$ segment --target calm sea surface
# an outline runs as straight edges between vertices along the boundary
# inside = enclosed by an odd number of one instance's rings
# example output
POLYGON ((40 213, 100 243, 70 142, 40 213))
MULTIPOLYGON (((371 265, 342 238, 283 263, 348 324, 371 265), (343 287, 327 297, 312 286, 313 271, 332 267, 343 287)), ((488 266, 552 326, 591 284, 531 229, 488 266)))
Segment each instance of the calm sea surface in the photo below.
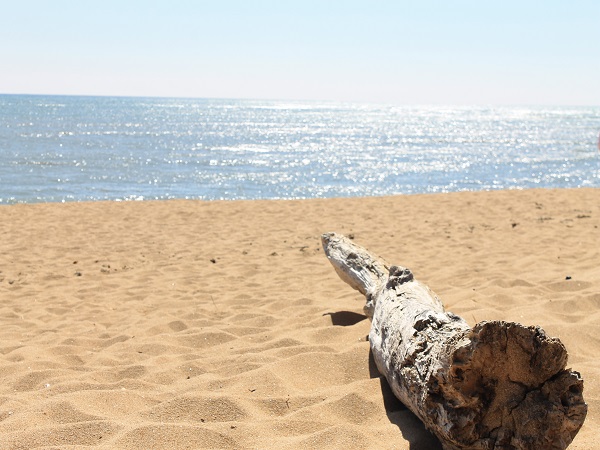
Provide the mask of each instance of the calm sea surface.
POLYGON ((0 95, 0 203, 188 198, 199 199, 260 199, 356 196, 543 187, 554 188, 600 186, 600 153, 596 145, 600 128, 600 107, 421 107, 305 102, 183 99, 0 95))

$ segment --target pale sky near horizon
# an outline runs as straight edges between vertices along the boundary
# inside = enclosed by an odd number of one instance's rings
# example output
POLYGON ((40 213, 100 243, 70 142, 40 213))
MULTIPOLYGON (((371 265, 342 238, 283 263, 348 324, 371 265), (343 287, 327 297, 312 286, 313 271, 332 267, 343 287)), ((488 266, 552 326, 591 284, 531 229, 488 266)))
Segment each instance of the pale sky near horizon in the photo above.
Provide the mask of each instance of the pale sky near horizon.
POLYGON ((465 0, 447 1, 330 0, 275 1, 241 0, 200 1, 184 0, 76 0, 0 0, 0 93, 104 95, 315 100, 326 100, 400 104, 499 105, 600 105, 600 0, 509 0, 502 2, 465 0))

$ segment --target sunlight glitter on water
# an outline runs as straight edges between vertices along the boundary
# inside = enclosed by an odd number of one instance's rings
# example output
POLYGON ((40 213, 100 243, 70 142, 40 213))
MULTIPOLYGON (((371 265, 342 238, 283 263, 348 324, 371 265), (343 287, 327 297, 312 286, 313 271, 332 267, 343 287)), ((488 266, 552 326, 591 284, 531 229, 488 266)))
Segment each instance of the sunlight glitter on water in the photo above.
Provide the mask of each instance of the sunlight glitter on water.
POLYGON ((341 196, 359 196, 515 188, 600 186, 597 138, 600 127, 600 108, 466 107, 417 107, 298 102, 90 97, 5 96, 0 96, 2 123, 0 130, 0 203, 74 200, 195 198, 206 199, 303 198, 341 196))

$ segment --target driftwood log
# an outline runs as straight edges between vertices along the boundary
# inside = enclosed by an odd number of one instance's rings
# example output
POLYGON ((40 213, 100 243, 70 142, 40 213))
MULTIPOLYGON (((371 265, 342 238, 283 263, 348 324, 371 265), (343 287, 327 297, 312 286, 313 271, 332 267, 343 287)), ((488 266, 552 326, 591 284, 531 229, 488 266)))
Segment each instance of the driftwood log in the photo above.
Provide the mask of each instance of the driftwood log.
POLYGON ((540 327, 500 321, 481 322, 471 328, 461 317, 445 310, 439 298, 425 285, 414 279, 410 270, 399 266, 391 266, 343 236, 329 232, 321 237, 325 253, 342 280, 366 296, 365 314, 373 320, 369 336, 372 354, 378 369, 385 377, 394 393, 439 439, 445 450, 467 449, 474 450, 537 450, 564 449, 570 444, 584 422, 588 410, 582 395, 583 381, 579 373, 566 368, 567 351, 559 339, 548 337, 540 327))

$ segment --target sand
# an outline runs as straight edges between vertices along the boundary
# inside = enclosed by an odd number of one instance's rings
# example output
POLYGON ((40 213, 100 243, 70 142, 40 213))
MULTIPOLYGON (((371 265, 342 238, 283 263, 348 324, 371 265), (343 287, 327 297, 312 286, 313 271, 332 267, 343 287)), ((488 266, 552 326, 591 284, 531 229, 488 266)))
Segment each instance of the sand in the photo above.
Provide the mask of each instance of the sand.
POLYGON ((354 235, 355 241, 393 263, 405 265, 440 295, 448 309, 464 317, 472 325, 478 321, 501 319, 542 326, 549 335, 560 337, 570 353, 569 365, 583 374, 589 411, 587 420, 570 449, 600 448, 597 437, 600 422, 600 189, 510 191, 296 201, 206 202, 196 201, 71 203, 1 206, 0 211, 0 448, 182 449, 186 448, 319 449, 441 449, 439 443, 403 405, 394 399, 369 360, 368 321, 362 314, 363 297, 339 280, 321 250, 319 234, 330 230, 354 235))

